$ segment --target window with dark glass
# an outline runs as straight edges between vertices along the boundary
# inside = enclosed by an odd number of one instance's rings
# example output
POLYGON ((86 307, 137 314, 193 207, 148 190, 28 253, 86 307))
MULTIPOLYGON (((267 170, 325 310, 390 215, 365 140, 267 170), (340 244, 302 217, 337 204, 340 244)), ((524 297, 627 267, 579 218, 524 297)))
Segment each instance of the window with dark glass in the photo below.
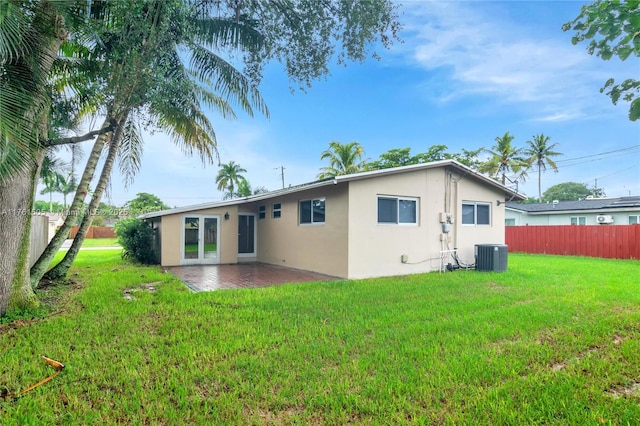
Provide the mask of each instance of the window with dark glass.
POLYGON ((491 221, 491 215, 490 204, 486 203, 463 203, 462 206, 462 221, 461 221, 463 225, 490 225, 491 221))
POLYGON ((262 205, 263 206, 259 206, 259 219, 265 219, 266 217, 266 206, 262 205))
POLYGON ((299 206, 299 224, 317 224, 325 222, 325 198, 320 198, 318 199, 306 200, 300 201, 299 206))
POLYGON ((272 215, 273 218, 280 218, 281 216, 281 203, 275 203, 277 204, 273 204, 272 215))
POLYGON ((418 210, 418 200, 414 198, 379 196, 378 199, 378 223, 383 224, 417 224, 418 210))

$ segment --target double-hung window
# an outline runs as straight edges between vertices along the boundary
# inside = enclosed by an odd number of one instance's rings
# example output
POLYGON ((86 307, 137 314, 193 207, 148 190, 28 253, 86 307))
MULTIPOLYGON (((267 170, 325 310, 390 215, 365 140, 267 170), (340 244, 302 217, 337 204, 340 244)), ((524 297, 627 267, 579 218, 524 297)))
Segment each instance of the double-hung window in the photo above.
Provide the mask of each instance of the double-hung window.
POLYGON ((325 198, 316 198, 318 199, 305 200, 299 201, 299 224, 321 224, 325 222, 325 198))
POLYGON ((378 196, 378 203, 377 207, 378 213, 378 224, 417 224, 418 214, 418 198, 383 196, 378 196))
POLYGON ((573 225, 586 225, 586 217, 584 216, 572 216, 570 219, 570 224, 573 225))
POLYGON ((491 213, 490 204, 486 203, 472 202, 464 202, 462 205, 462 225, 491 225, 491 213))

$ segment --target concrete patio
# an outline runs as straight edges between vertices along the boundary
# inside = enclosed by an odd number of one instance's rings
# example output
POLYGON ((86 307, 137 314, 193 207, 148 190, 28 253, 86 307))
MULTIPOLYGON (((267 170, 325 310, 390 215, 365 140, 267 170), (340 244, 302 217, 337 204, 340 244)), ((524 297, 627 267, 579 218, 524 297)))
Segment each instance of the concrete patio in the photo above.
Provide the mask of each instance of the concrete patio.
POLYGON ((196 265, 167 267, 167 270, 176 276, 194 291, 210 291, 224 289, 253 288, 265 287, 290 283, 297 283, 317 281, 328 281, 339 280, 340 278, 317 273, 278 266, 259 263, 239 263, 241 264, 218 265, 196 265))

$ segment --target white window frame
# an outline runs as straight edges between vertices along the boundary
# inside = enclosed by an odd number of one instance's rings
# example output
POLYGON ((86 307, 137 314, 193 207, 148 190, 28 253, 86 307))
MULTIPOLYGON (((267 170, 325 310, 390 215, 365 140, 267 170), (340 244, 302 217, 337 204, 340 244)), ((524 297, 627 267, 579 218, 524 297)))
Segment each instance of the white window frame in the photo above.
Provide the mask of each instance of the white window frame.
POLYGON ((636 224, 640 224, 640 215, 629 215, 628 218, 628 224, 636 224), (635 218, 635 221, 632 223, 632 218, 635 218))
POLYGON ((263 220, 266 219, 266 206, 264 205, 260 205, 259 208, 259 212, 258 216, 259 220, 263 220))
POLYGON ((505 226, 516 226, 516 219, 514 218, 505 218, 505 226))
POLYGON ((326 197, 318 197, 315 198, 299 200, 298 204, 299 212, 298 217, 298 221, 299 225, 304 226, 313 226, 324 225, 326 222, 326 197), (313 204, 317 201, 322 201, 324 204, 324 220, 320 222, 321 221, 314 221, 313 204), (302 222, 302 210, 301 205, 305 202, 311 202, 311 211, 310 222, 302 222))
POLYGON ((278 219, 282 217, 282 203, 274 203, 272 206, 272 218, 274 219, 278 219), (278 213, 278 215, 275 214, 278 213), (275 207, 278 206, 277 208, 275 207))
POLYGON ((473 223, 463 223, 463 217, 461 214, 460 222, 462 226, 492 226, 492 207, 491 203, 485 202, 463 201, 461 207, 461 213, 465 205, 473 206, 474 214, 473 223), (488 215, 489 223, 478 224, 478 206, 487 206, 489 210, 488 215))
POLYGON ((406 197, 402 196, 382 195, 378 195, 376 199, 377 224, 385 226, 419 226, 419 221, 420 199, 417 197, 406 197), (396 222, 381 222, 379 215, 379 199, 389 199, 395 200, 396 204, 396 222), (410 201, 415 203, 415 222, 400 222, 400 201, 410 201))
POLYGON ((586 220, 586 216, 571 216, 570 219, 570 224, 573 225, 579 226, 583 226, 587 224, 586 220), (583 223, 580 223, 580 219, 582 219, 583 223), (574 222, 574 218, 576 223, 572 223, 574 222))

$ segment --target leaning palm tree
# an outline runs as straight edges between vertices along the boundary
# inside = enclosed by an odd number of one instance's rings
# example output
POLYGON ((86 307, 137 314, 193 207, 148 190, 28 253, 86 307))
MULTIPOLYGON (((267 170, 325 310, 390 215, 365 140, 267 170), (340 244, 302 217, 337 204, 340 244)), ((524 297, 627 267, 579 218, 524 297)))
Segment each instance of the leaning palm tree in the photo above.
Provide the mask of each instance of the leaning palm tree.
POLYGON ((328 149, 321 153, 321 160, 329 159, 329 166, 322 168, 317 179, 326 179, 341 175, 357 173, 364 170, 365 164, 362 158, 364 151, 362 147, 359 143, 354 141, 345 144, 335 141, 331 141, 328 149))
MULTIPOLYGON (((114 131, 97 140, 74 197, 73 211, 78 200, 82 200, 96 168, 97 155, 105 148, 108 152, 100 177, 89 205, 90 210, 98 206, 109 179, 116 158, 120 159, 120 167, 128 182, 139 169, 142 151, 141 124, 157 128, 169 134, 173 142, 179 145, 186 154, 197 154, 206 164, 218 159, 215 133, 209 120, 201 109, 202 105, 209 107, 224 117, 232 120, 236 116, 231 104, 239 105, 250 117, 256 110, 268 116, 268 110, 255 86, 241 73, 215 53, 226 49, 256 49, 261 40, 249 23, 210 15, 198 7, 184 7, 182 0, 172 0, 175 7, 170 7, 170 0, 128 0, 109 4, 112 19, 100 43, 93 43, 96 49, 107 47, 97 53, 103 63, 93 78, 103 83, 102 97, 107 103, 105 124, 112 123, 114 131), (137 9, 144 18, 132 26, 126 16, 137 9)), ((48 279, 57 279, 66 274, 78 251, 91 224, 92 216, 85 215, 72 245, 61 262, 46 273, 48 279)), ((63 240, 63 234, 60 230, 31 270, 32 285, 36 285, 63 240)))
POLYGON ((513 136, 507 132, 501 137, 496 137, 496 145, 490 149, 483 150, 491 156, 488 161, 480 164, 479 171, 483 173, 487 173, 495 179, 500 180, 504 186, 506 183, 507 177, 507 173, 511 172, 518 174, 515 180, 523 180, 526 176, 526 171, 528 167, 527 161, 521 156, 523 151, 522 148, 516 148, 512 146, 513 136))
POLYGON ((558 170, 557 166, 551 157, 559 156, 564 154, 552 150, 559 144, 555 143, 549 145, 550 137, 546 136, 543 134, 533 136, 531 141, 527 141, 528 146, 523 152, 528 158, 527 160, 530 165, 536 164, 538 171, 538 192, 539 190, 538 202, 541 202, 542 198, 541 185, 541 174, 543 170, 546 170, 548 164, 556 173, 558 170))
POLYGON ((228 164, 221 164, 221 168, 218 173, 215 180, 217 184, 217 189, 220 191, 226 190, 227 191, 224 198, 233 198, 237 195, 235 189, 240 186, 242 181, 246 179, 240 174, 248 172, 238 164, 231 160, 228 164))

